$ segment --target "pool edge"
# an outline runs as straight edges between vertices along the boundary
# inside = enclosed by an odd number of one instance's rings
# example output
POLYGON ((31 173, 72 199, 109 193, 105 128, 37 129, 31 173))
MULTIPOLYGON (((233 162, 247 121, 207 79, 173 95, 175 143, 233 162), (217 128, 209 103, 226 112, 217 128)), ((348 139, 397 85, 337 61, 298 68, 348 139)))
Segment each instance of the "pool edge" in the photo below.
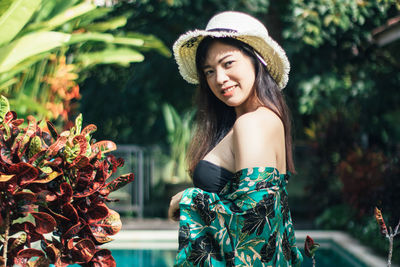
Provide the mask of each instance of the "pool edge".
MULTIPOLYGON (((102 246, 103 248, 114 249, 154 249, 169 250, 177 249, 178 245, 178 231, 174 229, 175 230, 123 230, 113 237, 114 241, 102 246)), ((339 231, 328 231, 306 230, 297 230, 296 233, 297 245, 300 247, 303 243, 307 235, 308 235, 317 240, 331 240, 338 244, 363 263, 371 267, 378 267, 387 266, 386 262, 382 257, 378 256, 369 248, 363 245, 346 233, 339 231)), ((391 265, 394 267, 399 267, 395 265, 391 265)))

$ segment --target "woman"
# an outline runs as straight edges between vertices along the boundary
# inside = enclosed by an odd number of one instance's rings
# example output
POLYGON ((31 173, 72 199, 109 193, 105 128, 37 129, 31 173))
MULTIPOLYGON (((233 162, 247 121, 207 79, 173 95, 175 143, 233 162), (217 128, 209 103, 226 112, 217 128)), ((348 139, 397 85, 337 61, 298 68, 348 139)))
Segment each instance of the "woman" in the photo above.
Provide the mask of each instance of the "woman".
POLYGON ((303 259, 296 246, 285 186, 290 174, 295 172, 292 156, 290 125, 288 110, 281 92, 288 80, 289 63, 285 54, 281 47, 269 37, 267 30, 261 22, 250 16, 239 12, 224 12, 212 17, 205 30, 191 31, 181 36, 174 45, 174 53, 180 72, 184 79, 191 83, 199 83, 197 95, 198 107, 196 131, 188 152, 189 170, 195 186, 177 194, 171 199, 169 217, 180 221, 179 238, 179 250, 175 261, 175 266, 286 266, 299 265, 303 259))

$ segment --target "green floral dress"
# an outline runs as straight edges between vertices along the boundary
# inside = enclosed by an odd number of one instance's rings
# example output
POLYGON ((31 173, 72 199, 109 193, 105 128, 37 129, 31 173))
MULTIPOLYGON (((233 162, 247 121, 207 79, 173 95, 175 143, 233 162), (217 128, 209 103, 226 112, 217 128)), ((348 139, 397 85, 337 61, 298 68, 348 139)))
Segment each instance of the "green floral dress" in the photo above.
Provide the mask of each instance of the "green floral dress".
POLYGON ((301 266, 302 256, 295 243, 295 237, 290 213, 288 205, 288 195, 285 187, 288 181, 289 175, 280 174, 276 168, 259 168, 244 169, 235 173, 231 181, 227 183, 219 194, 210 193, 197 188, 189 188, 184 191, 180 204, 179 248, 174 266, 301 266))

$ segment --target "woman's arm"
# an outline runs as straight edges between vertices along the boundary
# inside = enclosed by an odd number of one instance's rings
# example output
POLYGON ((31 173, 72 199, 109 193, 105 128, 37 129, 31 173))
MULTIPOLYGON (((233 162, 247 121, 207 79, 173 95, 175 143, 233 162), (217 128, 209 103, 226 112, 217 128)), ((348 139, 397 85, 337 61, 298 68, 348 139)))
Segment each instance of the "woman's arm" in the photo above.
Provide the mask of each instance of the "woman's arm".
POLYGON ((236 171, 246 168, 253 167, 276 167, 281 173, 286 173, 285 147, 284 130, 283 124, 279 117, 275 113, 268 109, 262 107, 253 112, 246 113, 237 119, 233 127, 233 150, 235 158, 235 167, 236 171))
POLYGON ((180 192, 174 195, 171 199, 169 208, 168 213, 168 218, 175 221, 179 221, 180 216, 179 209, 179 203, 182 197, 184 191, 180 191, 180 192))

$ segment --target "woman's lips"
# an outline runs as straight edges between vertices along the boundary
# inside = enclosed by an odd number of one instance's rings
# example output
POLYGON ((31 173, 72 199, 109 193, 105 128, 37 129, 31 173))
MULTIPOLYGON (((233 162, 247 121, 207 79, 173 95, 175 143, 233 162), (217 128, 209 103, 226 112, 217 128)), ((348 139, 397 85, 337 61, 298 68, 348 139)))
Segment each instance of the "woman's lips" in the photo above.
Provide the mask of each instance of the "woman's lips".
POLYGON ((228 96, 232 96, 235 88, 236 88, 236 84, 235 86, 231 86, 221 90, 222 95, 226 97, 228 96))

